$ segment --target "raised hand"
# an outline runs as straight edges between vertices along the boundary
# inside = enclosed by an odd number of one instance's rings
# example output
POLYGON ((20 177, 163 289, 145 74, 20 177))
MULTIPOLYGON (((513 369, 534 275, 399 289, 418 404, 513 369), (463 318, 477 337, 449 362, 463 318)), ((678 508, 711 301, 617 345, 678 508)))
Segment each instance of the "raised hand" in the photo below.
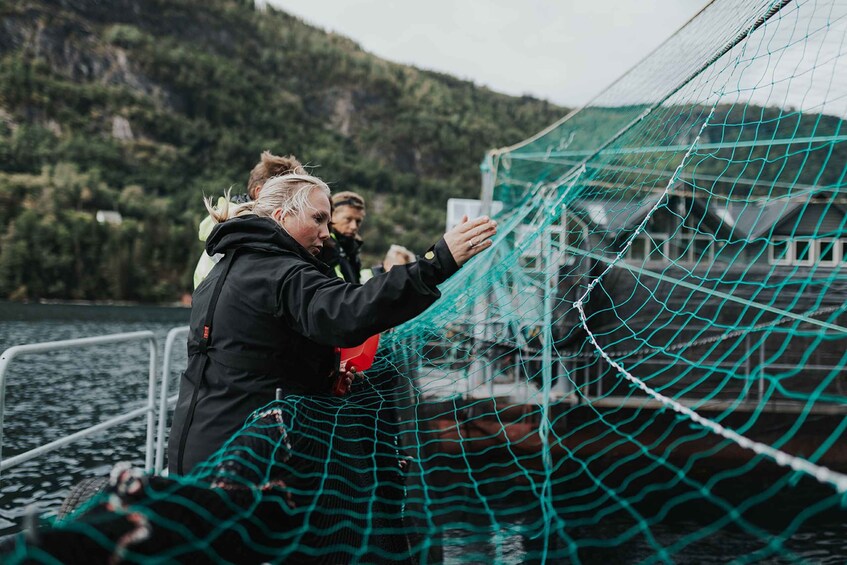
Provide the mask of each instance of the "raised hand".
POLYGON ((460 266, 474 256, 492 245, 491 237, 497 233, 497 222, 485 216, 470 221, 466 214, 457 225, 443 235, 456 263, 460 266))

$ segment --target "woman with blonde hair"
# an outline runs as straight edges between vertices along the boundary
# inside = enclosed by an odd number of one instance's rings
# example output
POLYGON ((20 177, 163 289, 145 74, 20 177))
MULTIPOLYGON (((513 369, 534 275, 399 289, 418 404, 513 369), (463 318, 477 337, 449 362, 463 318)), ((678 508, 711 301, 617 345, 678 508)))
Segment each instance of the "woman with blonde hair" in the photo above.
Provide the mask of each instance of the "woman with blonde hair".
MULTIPOLYGON (((290 173, 297 174, 307 174, 305 168, 294 155, 282 156, 275 155, 266 150, 261 154, 259 162, 254 166, 249 175, 247 183, 247 192, 231 197, 229 193, 224 197, 218 199, 218 208, 230 204, 242 204, 256 199, 262 187, 269 178, 290 173)), ((196 288, 208 274, 220 258, 219 254, 210 256, 204 249, 195 268, 193 279, 194 288, 196 288)), ((200 241, 205 242, 215 222, 210 214, 199 224, 198 235, 200 241)))
MULTIPOLYGON (((189 363, 182 379, 169 442, 169 470, 172 474, 203 473, 211 464, 203 465, 239 431, 252 413, 275 399, 284 401, 280 407, 296 406, 297 416, 285 421, 291 441, 290 473, 285 474, 308 533, 304 545, 327 545, 331 563, 348 560, 340 546, 354 548, 361 532, 371 528, 387 533, 375 545, 400 557, 404 547, 382 504, 373 469, 382 448, 367 429, 375 426, 356 405, 330 395, 339 378, 349 392, 354 375, 340 366, 336 348, 358 346, 367 338, 415 317, 440 297, 437 286, 457 271, 466 261, 489 246, 497 224, 486 218, 463 222, 446 233, 419 261, 395 267, 361 285, 348 283, 333 275, 332 269, 315 258, 329 237, 330 189, 321 179, 305 174, 288 174, 268 179, 255 200, 235 205, 226 200, 217 210, 208 199, 205 204, 215 224, 206 242, 206 252, 223 256, 194 292, 188 342, 189 363), (315 532, 336 530, 330 540, 315 532), (352 517, 339 521, 339 508, 352 517)), ((368 563, 385 561, 374 554, 368 563)))
POLYGON ((224 256, 194 292, 188 345, 189 363, 182 380, 169 447, 169 466, 172 472, 186 473, 222 446, 252 411, 273 400, 277 388, 285 394, 326 395, 340 370, 334 348, 356 346, 370 336, 407 321, 428 308, 440 295, 437 287, 469 259, 489 246, 497 224, 487 218, 465 221, 449 231, 417 262, 400 266, 361 285, 349 284, 333 276, 329 268, 315 258, 328 238, 331 209, 328 186, 318 178, 303 173, 273 177, 264 184, 256 200, 236 205, 226 202, 216 210, 207 199, 206 206, 216 224, 206 242, 207 253, 224 256))

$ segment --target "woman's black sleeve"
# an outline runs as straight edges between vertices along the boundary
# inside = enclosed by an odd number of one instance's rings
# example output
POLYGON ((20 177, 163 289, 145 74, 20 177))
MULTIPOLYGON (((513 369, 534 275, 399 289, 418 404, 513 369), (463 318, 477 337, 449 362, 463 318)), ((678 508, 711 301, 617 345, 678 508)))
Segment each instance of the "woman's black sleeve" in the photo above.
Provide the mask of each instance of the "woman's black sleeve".
POLYGON ((409 320, 424 311, 440 296, 437 285, 459 270, 443 238, 416 262, 392 268, 389 272, 375 276, 362 285, 350 284, 338 278, 325 275, 313 266, 305 262, 287 272, 280 283, 278 298, 278 314, 286 318, 293 330, 321 344, 345 347, 358 345, 371 336, 409 320))

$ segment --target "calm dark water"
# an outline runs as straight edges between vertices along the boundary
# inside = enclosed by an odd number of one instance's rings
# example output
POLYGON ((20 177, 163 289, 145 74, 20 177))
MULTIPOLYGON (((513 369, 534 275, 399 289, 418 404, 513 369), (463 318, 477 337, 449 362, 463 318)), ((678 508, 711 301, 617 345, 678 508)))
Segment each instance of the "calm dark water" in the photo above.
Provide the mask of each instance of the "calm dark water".
MULTIPOLYGON (((15 358, 6 370, 6 396, 2 456, 10 457, 143 405, 147 396, 149 356, 147 341, 138 341, 118 344, 90 346, 47 353, 28 354, 15 358)), ((0 536, 19 531, 23 515, 32 507, 42 514, 56 510, 72 485, 86 477, 106 475, 114 463, 125 460, 143 468, 147 419, 140 417, 125 424, 9 469, 0 476, 0 536)), ((17 345, 145 330, 153 331, 157 338, 157 374, 160 373, 165 339, 169 329, 188 324, 189 309, 164 307, 19 304, 0 302, 0 352, 17 345)), ((175 349, 174 375, 185 366, 185 348, 182 340, 175 349)))
MULTIPOLYGON (((773 530, 781 549, 767 549, 770 539, 767 532, 751 533, 728 528, 716 530, 663 556, 660 552, 710 527, 694 505, 675 516, 640 531, 638 523, 618 515, 599 518, 591 516, 565 517, 562 535, 543 536, 552 532, 548 518, 532 502, 536 499, 527 489, 509 493, 510 482, 499 483, 480 473, 478 485, 491 484, 492 492, 481 493, 488 501, 485 508, 464 506, 476 498, 475 492, 455 490, 467 488, 469 478, 443 470, 425 478, 434 499, 428 511, 440 534, 432 543, 437 547, 430 555, 432 562, 457 563, 644 563, 847 563, 847 513, 836 510, 823 520, 797 522, 799 527, 773 530), (580 548, 577 554, 570 553, 575 542, 580 548)), ((146 342, 137 342, 20 356, 8 368, 3 454, 7 458, 141 405, 146 396, 148 356, 146 342)), ((10 469, 0 477, 0 536, 19 532, 24 514, 31 508, 43 515, 56 511, 72 485, 86 477, 105 476, 116 462, 124 460, 143 467, 146 420, 139 419, 10 469)), ((0 352, 14 345, 144 330, 154 331, 158 344, 157 371, 160 371, 165 338, 169 329, 187 324, 189 311, 181 308, 56 305, 20 305, 0 302, 0 352)), ((174 377, 186 364, 183 340, 176 349, 174 377)), ((802 512, 802 501, 797 508, 784 508, 787 515, 802 512)), ((560 498, 565 506, 572 503, 567 492, 560 498)))

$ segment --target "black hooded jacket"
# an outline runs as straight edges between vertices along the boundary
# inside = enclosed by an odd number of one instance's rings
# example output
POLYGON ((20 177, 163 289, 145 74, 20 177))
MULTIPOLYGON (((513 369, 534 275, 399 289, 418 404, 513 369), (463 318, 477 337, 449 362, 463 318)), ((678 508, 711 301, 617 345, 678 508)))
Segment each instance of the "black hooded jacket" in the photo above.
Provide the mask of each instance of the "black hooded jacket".
POLYGON ((214 227, 205 244, 208 254, 224 253, 224 257, 194 292, 188 343, 188 365, 182 379, 169 442, 169 471, 184 474, 215 452, 238 430, 253 411, 273 400, 278 387, 285 394, 328 395, 339 364, 334 348, 356 346, 370 336, 405 322, 422 312, 440 296, 437 286, 459 269, 442 238, 425 257, 412 264, 400 266, 361 285, 347 283, 336 277, 328 266, 314 258, 273 220, 250 215, 228 220, 214 227), (210 312, 209 304, 218 285, 219 294, 215 308, 210 312), (229 271, 221 285, 217 283, 229 265, 229 271), (204 342, 203 333, 208 326, 208 339, 204 342))

